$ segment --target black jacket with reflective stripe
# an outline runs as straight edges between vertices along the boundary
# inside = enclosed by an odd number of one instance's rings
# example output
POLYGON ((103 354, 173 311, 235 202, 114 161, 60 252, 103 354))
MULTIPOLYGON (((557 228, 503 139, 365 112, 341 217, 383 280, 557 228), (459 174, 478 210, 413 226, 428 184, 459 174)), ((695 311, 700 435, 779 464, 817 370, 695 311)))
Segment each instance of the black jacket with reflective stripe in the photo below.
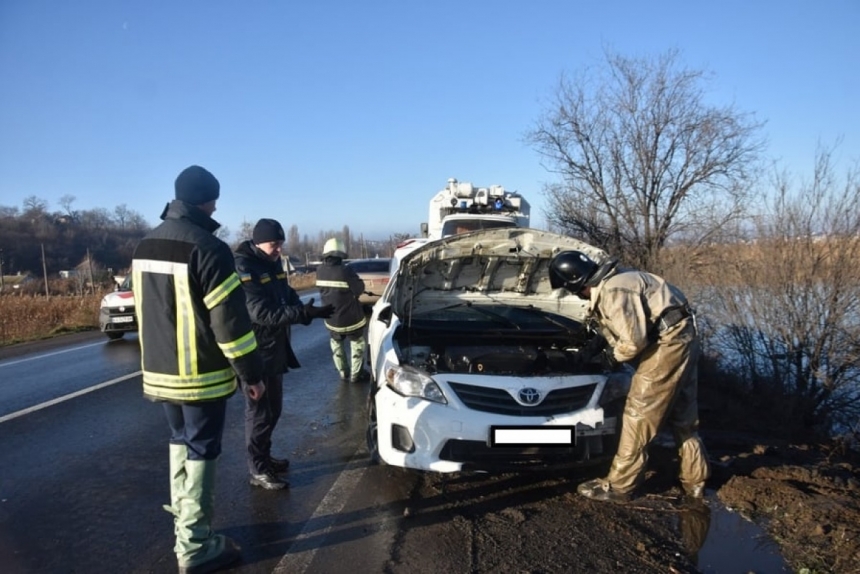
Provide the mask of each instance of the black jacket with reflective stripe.
POLYGON ((236 391, 236 374, 246 380, 260 381, 262 374, 262 364, 230 248, 212 234, 219 224, 196 207, 177 200, 169 204, 162 215, 163 222, 140 241, 135 251, 132 264, 132 284, 139 327, 144 395, 152 399, 179 402, 191 402, 229 397, 236 391))
POLYGON ((324 305, 332 304, 334 309, 333 314, 325 320, 326 327, 330 330, 340 333, 348 333, 364 327, 366 323, 365 314, 358 298, 365 289, 365 284, 355 271, 338 260, 327 258, 323 265, 317 268, 316 285, 319 289, 321 300, 324 305))
POLYGON ((265 375, 275 375, 285 373, 291 368, 299 368, 300 365, 291 346, 290 337, 290 325, 298 323, 308 325, 312 319, 307 317, 298 294, 289 284, 281 260, 273 261, 257 248, 251 240, 241 243, 234 253, 236 269, 245 293, 247 304, 259 350, 263 358, 265 375))

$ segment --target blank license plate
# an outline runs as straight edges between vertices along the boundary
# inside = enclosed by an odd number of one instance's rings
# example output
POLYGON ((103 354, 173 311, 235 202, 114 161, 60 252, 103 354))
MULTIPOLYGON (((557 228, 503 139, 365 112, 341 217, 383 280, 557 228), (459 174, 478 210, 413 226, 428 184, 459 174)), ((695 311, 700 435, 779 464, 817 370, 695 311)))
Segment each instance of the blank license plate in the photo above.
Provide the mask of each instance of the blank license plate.
POLYGON ((491 427, 489 441, 490 447, 521 446, 541 446, 545 447, 556 446, 568 447, 575 444, 576 440, 575 426, 566 426, 546 427, 491 427))

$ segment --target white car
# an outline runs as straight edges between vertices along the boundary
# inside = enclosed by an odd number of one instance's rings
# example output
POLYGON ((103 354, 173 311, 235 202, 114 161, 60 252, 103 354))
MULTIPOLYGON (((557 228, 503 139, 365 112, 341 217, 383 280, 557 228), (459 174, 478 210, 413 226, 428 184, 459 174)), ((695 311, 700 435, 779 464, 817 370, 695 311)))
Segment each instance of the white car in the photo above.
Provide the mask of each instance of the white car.
POLYGON ((587 302, 561 290, 552 290, 547 273, 548 263, 557 252, 574 248, 599 261, 608 256, 602 250, 569 237, 524 227, 477 231, 425 243, 403 257, 380 300, 374 305, 368 330, 369 362, 373 380, 368 401, 367 441, 372 461, 408 468, 435 472, 485 471, 545 464, 603 460, 614 454, 623 402, 630 384, 630 369, 611 369, 611 363, 601 359, 582 365, 568 359, 594 336, 583 324, 587 302))
POLYGON ((99 322, 100 330, 111 340, 121 339, 126 332, 134 332, 138 331, 137 319, 135 314, 134 295, 132 289, 131 279, 132 275, 128 274, 124 280, 115 291, 105 295, 100 303, 99 316, 99 322))

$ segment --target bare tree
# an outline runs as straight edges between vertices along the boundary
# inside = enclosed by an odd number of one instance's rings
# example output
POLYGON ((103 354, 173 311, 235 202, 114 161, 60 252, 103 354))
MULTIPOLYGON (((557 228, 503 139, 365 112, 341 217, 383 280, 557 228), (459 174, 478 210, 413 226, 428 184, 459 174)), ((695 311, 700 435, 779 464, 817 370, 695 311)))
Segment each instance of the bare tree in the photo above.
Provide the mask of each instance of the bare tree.
POLYGON ((73 220, 77 218, 77 213, 72 207, 77 198, 74 195, 68 194, 62 196, 59 200, 59 205, 64 209, 67 216, 73 220))
POLYGON ((121 204, 114 208, 114 213, 116 217, 116 221, 120 229, 124 229, 128 220, 129 220, 131 212, 130 211, 126 204, 121 204))
POLYGON ((35 196, 28 196, 23 203, 25 217, 32 218, 46 215, 48 204, 46 201, 35 196))
POLYGON ((795 186, 784 172, 774 177, 775 194, 766 212, 755 219, 756 241, 714 248, 723 257, 702 280, 714 286, 707 313, 723 327, 714 347, 731 370, 742 377, 750 392, 768 397, 769 406, 782 412, 787 419, 831 431, 834 425, 854 425, 860 416, 860 232, 860 169, 850 169, 843 181, 835 177, 829 150, 819 151, 812 182, 795 186))
POLYGON ((700 245, 709 241, 730 221, 742 212, 748 188, 745 183, 753 174, 763 143, 755 137, 762 124, 730 107, 719 107, 707 104, 702 86, 706 78, 704 72, 680 67, 676 50, 655 58, 629 58, 606 52, 605 70, 584 70, 575 81, 562 75, 548 110, 525 137, 545 159, 547 169, 559 175, 562 181, 547 185, 543 191, 548 200, 547 220, 552 228, 587 240, 622 256, 629 263, 651 270, 659 270, 659 255, 669 239, 676 236, 700 245))
POLYGON ((229 242, 229 238, 231 234, 230 229, 226 226, 220 226, 215 230, 214 235, 218 238, 225 242, 229 242))

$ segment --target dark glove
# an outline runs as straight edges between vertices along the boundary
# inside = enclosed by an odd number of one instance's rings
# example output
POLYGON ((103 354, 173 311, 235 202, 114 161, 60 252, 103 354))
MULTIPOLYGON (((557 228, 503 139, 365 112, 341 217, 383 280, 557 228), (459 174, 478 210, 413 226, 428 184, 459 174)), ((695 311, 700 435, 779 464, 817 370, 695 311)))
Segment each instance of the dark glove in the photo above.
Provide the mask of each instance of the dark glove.
POLYGON ((333 313, 334 309, 333 305, 330 304, 319 307, 314 307, 314 298, 312 298, 303 306, 305 315, 309 323, 311 319, 320 318, 329 318, 333 313))
POLYGON ((567 360, 569 365, 579 368, 589 363, 603 351, 607 345, 607 341, 601 334, 596 334, 592 339, 577 352, 572 352, 567 354, 567 360))

